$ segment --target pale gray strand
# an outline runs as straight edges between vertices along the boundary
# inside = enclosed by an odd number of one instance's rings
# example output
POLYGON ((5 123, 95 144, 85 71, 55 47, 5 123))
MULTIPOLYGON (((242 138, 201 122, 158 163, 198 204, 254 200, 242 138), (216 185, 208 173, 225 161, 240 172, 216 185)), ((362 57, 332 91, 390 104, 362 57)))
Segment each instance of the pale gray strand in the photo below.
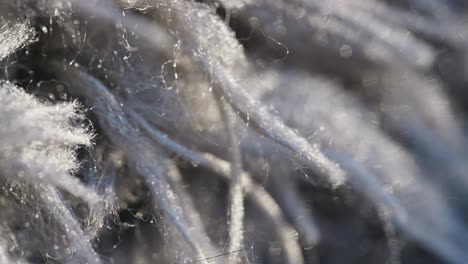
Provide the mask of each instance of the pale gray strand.
POLYGON ((66 205, 65 201, 54 187, 45 185, 40 185, 35 187, 38 193, 38 197, 44 205, 45 210, 52 216, 60 229, 60 233, 66 234, 68 242, 61 245, 64 248, 59 248, 56 250, 60 251, 65 255, 72 255, 71 259, 66 261, 77 263, 101 263, 100 258, 94 250, 91 243, 91 238, 86 235, 76 217, 66 205))
POLYGON ((2 21, 2 25, 0 28, 0 61, 4 59, 12 53, 28 44, 33 42, 32 39, 35 33, 34 31, 26 21, 2 21))
POLYGON ((0 137, 9 139, 0 143, 1 152, 0 157, 0 169, 4 177, 12 177, 22 181, 40 181, 53 184, 83 199, 92 204, 100 199, 96 192, 82 183, 70 173, 78 167, 74 155, 74 150, 78 145, 87 146, 91 145, 91 135, 81 128, 74 129, 71 125, 72 120, 82 118, 79 114, 75 114, 77 104, 62 104, 54 105, 42 104, 32 96, 10 83, 2 83, 0 89, 0 113, 3 126, 0 130, 0 137), (17 134, 22 131, 26 133, 17 134))
MULTIPOLYGON (((221 95, 213 93, 217 100, 217 102, 229 141, 230 149, 230 157, 231 161, 230 166, 231 175, 230 179, 229 196, 229 206, 228 210, 229 224, 229 239, 228 252, 234 252, 245 246, 244 245, 244 219, 245 215, 244 202, 244 192, 242 184, 242 158, 241 154, 238 129, 235 127, 236 123, 236 115, 232 111, 228 103, 221 99, 221 95)), ((234 263, 240 263, 242 259, 239 253, 233 253, 229 258, 229 262, 234 263)))

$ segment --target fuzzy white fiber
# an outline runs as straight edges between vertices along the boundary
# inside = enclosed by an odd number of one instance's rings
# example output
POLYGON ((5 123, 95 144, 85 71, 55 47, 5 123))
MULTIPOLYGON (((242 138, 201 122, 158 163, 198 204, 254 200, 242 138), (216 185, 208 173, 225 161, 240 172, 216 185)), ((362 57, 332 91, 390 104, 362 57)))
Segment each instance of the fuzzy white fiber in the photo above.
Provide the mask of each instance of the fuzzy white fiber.
POLYGON ((3 0, 0 7, 0 263, 359 263, 465 263, 468 258, 468 150, 467 115, 468 55, 467 4, 460 0, 147 0, 3 0))

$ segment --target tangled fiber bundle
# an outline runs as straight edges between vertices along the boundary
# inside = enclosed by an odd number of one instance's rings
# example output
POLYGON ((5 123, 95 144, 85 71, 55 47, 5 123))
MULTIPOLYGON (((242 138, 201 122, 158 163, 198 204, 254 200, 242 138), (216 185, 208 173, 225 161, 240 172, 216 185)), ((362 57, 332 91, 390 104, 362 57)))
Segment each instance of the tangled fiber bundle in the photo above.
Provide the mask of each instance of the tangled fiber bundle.
POLYGON ((466 263, 468 256, 468 161, 466 120, 468 111, 468 55, 467 4, 461 0, 145 0, 5 0, 0 2, 0 205, 0 263, 424 263, 466 263))

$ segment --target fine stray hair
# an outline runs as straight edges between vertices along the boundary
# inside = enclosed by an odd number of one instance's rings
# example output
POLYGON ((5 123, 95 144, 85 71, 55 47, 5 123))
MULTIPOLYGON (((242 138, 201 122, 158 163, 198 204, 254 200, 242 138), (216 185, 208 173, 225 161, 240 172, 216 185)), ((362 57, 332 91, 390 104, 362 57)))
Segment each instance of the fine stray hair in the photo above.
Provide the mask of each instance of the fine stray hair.
POLYGON ((0 2, 0 198, 0 263, 401 263, 464 263, 468 257, 468 203, 464 197, 468 188, 467 113, 468 31, 465 27, 468 5, 460 0, 150 0, 7 0, 0 2))

